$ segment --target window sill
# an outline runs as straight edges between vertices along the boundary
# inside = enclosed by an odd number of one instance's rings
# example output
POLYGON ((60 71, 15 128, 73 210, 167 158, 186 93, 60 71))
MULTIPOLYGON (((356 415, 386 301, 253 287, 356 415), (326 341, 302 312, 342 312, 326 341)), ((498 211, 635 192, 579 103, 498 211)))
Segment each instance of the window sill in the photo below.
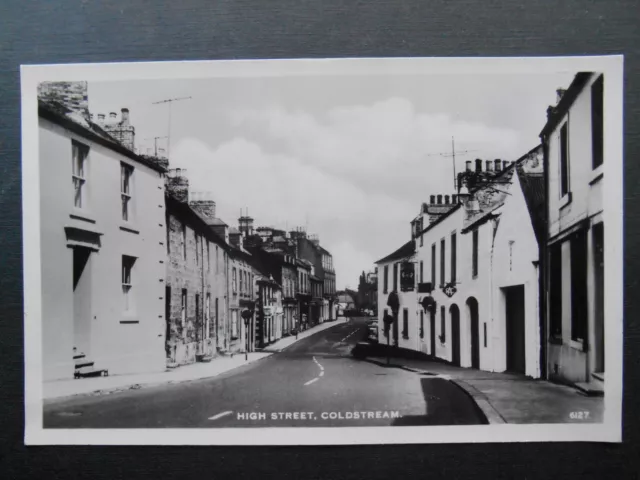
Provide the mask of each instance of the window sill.
POLYGON ((561 196, 559 207, 561 210, 571 204, 572 200, 572 194, 569 190, 562 198, 561 196))
POLYGON ((92 213, 86 210, 75 208, 74 208, 72 213, 69 214, 70 218, 94 224, 96 223, 96 220, 92 218, 92 213))
POLYGON ((584 344, 584 342, 582 341, 570 340, 569 343, 570 347, 576 350, 583 352, 585 351, 584 344))
POLYGON ((124 224, 119 226, 120 230, 136 234, 139 234, 140 232, 139 230, 130 225, 124 224))
POLYGON ((125 318, 121 319, 119 323, 122 324, 139 324, 140 322, 138 319, 134 318, 123 317, 125 318))
POLYGON ((597 183, 602 179, 604 174, 603 170, 603 166, 602 164, 597 167, 591 172, 591 178, 589 182, 589 185, 593 185, 597 183))

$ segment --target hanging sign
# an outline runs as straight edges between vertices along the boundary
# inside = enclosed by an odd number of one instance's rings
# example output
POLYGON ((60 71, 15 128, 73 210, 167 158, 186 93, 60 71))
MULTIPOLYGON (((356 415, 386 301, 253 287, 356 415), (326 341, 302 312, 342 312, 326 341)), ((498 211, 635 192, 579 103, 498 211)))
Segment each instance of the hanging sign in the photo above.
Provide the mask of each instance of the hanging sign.
POLYGON ((457 291, 457 290, 454 283, 448 283, 443 287, 443 291, 450 299, 457 291))
POLYGON ((401 287, 401 291, 413 291, 415 286, 415 265, 410 262, 405 262, 401 264, 400 281, 401 287))

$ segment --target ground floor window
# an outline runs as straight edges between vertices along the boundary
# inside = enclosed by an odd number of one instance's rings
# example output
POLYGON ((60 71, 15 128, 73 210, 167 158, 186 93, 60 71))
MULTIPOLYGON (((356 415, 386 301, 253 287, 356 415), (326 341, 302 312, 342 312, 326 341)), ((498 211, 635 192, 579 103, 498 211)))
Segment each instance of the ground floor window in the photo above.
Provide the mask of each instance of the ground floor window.
POLYGON ((446 341, 446 311, 444 306, 441 306, 441 326, 440 331, 441 329, 440 339, 441 343, 445 343, 446 341))
POLYGON ((588 262, 587 251, 587 230, 582 230, 574 235, 570 242, 571 260, 571 337, 573 341, 584 342, 586 338, 587 323, 589 314, 588 307, 587 266, 588 262))
POLYGON ((403 338, 408 339, 409 337, 408 316, 408 309, 404 307, 403 312, 403 333, 402 331, 403 338))

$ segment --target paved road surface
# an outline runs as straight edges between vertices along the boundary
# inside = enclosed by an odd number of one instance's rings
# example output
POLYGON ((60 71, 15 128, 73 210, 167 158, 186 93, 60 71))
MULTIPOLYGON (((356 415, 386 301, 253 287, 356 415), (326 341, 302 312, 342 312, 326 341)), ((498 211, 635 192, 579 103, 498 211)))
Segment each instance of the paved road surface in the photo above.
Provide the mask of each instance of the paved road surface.
POLYGON ((101 396, 86 396, 47 401, 44 410, 44 428, 148 428, 161 427, 182 428, 193 427, 216 428, 222 427, 361 426, 478 424, 486 421, 473 401, 456 385, 444 379, 423 377, 415 373, 393 368, 388 368, 351 358, 350 349, 366 336, 366 319, 358 318, 325 330, 297 342, 282 352, 214 378, 146 388, 101 396))

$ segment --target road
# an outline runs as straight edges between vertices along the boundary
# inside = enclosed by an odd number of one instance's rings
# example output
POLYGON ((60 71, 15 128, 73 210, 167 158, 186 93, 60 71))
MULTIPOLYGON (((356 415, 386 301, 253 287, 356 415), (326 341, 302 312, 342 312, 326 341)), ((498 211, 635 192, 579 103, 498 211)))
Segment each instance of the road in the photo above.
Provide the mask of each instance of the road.
POLYGON ((44 411, 44 428, 154 428, 298 427, 421 425, 461 425, 485 423, 485 419, 471 398, 457 386, 448 380, 424 376, 400 369, 384 367, 351 357, 349 350, 366 336, 366 318, 356 318, 300 340, 281 352, 213 378, 126 391, 104 396, 82 396, 45 402, 44 411))

